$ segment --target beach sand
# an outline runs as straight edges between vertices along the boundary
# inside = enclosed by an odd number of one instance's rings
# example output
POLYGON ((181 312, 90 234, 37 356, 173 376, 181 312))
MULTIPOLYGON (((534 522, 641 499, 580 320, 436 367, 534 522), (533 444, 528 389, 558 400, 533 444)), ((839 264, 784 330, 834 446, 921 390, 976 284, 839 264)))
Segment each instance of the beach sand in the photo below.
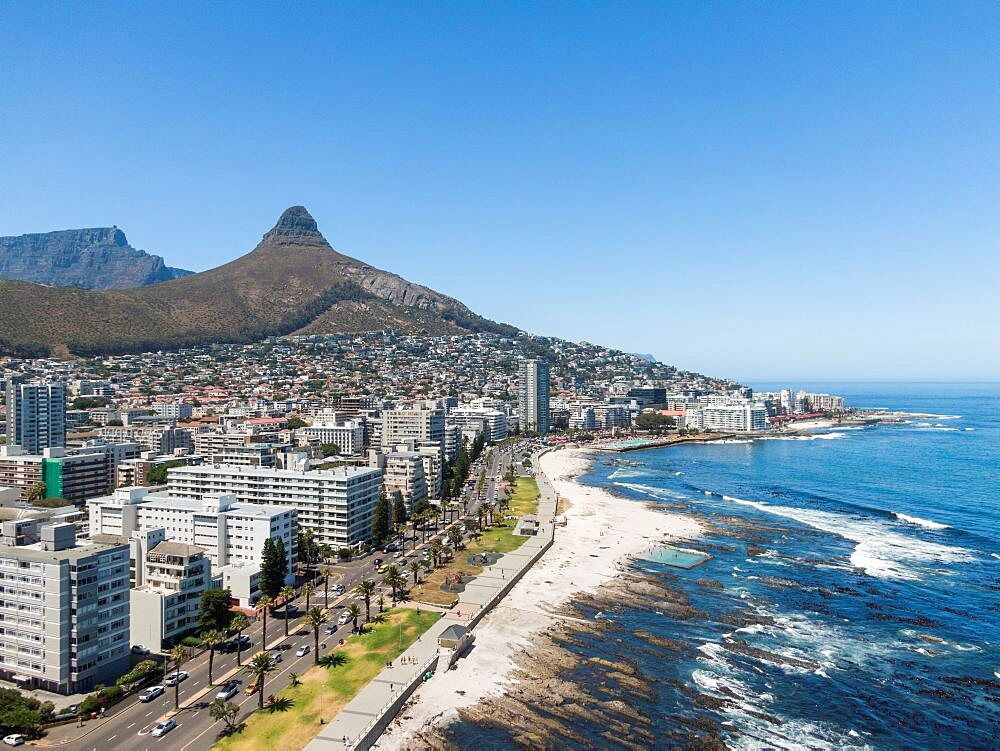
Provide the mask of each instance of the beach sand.
POLYGON ((485 698, 502 694, 510 679, 514 653, 531 645, 532 637, 560 617, 555 610, 578 592, 592 593, 621 570, 624 559, 664 539, 689 539, 701 533, 699 523, 687 516, 659 511, 639 502, 618 498, 603 490, 580 485, 573 479, 586 470, 595 456, 579 450, 555 450, 542 456, 540 469, 549 478, 558 494, 568 499, 567 526, 557 529, 554 544, 503 600, 475 629, 475 647, 459 661, 455 670, 439 673, 416 691, 414 698, 377 742, 380 749, 413 749, 412 734, 427 726, 446 724, 457 716, 457 710, 474 705, 485 698))

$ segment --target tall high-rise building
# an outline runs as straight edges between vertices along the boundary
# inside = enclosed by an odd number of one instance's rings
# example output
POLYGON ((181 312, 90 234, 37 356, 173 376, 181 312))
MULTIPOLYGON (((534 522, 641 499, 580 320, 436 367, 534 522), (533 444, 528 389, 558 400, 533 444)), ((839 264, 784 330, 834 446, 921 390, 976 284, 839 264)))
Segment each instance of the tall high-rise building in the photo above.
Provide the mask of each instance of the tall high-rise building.
POLYGON ((66 430, 66 390, 64 384, 20 383, 12 379, 7 382, 6 395, 7 417, 7 443, 21 446, 25 453, 38 454, 47 448, 60 448, 65 446, 66 430))
POLYGON ((550 372, 548 362, 540 359, 523 360, 520 367, 519 402, 521 430, 544 434, 550 431, 550 372))

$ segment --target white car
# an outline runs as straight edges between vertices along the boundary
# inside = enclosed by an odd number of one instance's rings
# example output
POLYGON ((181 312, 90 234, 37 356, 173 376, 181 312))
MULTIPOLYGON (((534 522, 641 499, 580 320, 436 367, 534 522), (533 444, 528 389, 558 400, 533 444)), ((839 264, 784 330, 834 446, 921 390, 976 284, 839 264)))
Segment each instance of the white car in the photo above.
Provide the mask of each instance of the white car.
POLYGON ((337 624, 341 626, 347 624, 351 619, 350 615, 346 611, 339 616, 337 624))
POLYGON ((25 744, 25 737, 20 734, 11 734, 6 736, 2 739, 5 744, 11 746, 17 746, 25 744))
POLYGON ((146 689, 139 694, 139 702, 150 702, 163 694, 165 690, 164 686, 156 685, 158 686, 153 686, 146 689))
POLYGON ((234 681, 229 681, 220 688, 215 697, 217 699, 227 701, 237 694, 239 689, 239 684, 234 681))
POLYGON ((310 648, 309 645, 301 645, 296 652, 296 656, 301 658, 310 652, 310 648))
POLYGON ((182 682, 189 677, 187 671, 178 671, 167 676, 164 682, 166 686, 173 686, 182 682))
POLYGON ((151 732, 152 737, 161 737, 176 727, 177 727, 177 723, 173 719, 169 719, 155 726, 151 732))

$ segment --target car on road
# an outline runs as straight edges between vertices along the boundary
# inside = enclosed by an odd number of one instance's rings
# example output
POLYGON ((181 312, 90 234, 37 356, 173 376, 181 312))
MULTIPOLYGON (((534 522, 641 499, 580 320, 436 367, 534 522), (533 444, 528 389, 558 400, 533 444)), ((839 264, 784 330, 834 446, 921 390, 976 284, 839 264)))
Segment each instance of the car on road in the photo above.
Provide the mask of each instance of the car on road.
POLYGON ((165 690, 164 686, 156 685, 143 690, 139 695, 139 701, 144 703, 149 702, 164 694, 165 690))
POLYGON ((332 635, 336 630, 336 626, 332 624, 325 626, 324 633, 327 635, 332 635))
POLYGON ((275 650, 270 653, 272 658, 275 663, 279 663, 283 661, 283 656, 281 650, 275 650))
POLYGON ((173 686, 182 682, 189 677, 188 673, 185 671, 177 671, 167 676, 164 682, 166 686, 173 686))
POLYGON ((25 744, 25 736, 18 734, 11 734, 3 737, 3 741, 6 745, 13 746, 17 746, 25 744))
POLYGON ((404 556, 402 551, 398 551, 394 553, 394 558, 398 559, 404 556))
POLYGON ((309 645, 301 645, 296 652, 296 656, 300 658, 304 656, 310 652, 310 648, 309 645))
POLYGON ((239 685, 236 681, 230 680, 221 686, 215 697, 217 699, 225 701, 230 699, 237 694, 239 685))
POLYGON ((337 584, 332 587, 333 594, 338 595, 342 595, 345 591, 345 586, 341 584, 337 584))
POLYGON ((151 732, 152 737, 161 737, 177 727, 177 723, 172 719, 169 719, 156 725, 151 732))
POLYGON ((382 565, 383 561, 383 558, 374 558, 373 565, 376 569, 377 568, 382 565))
POLYGON ((351 616, 346 612, 343 612, 340 616, 337 621, 338 625, 344 625, 351 620, 351 616))

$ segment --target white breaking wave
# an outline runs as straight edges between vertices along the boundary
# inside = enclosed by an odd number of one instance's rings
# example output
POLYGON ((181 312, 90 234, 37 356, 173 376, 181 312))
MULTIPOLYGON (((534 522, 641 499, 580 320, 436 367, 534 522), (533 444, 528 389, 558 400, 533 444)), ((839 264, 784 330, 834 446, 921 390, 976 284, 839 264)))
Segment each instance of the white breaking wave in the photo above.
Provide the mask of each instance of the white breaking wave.
POLYGON ((951 528, 948 525, 917 517, 895 512, 894 516, 901 521, 912 524, 921 526, 930 529, 938 530, 951 528))
POLYGON ((919 579, 919 574, 907 564, 963 563, 973 561, 975 557, 966 549, 925 541, 899 534, 880 522, 823 511, 801 509, 723 496, 724 500, 753 507, 759 510, 793 519, 809 526, 842 536, 857 543, 850 557, 851 564, 872 576, 883 578, 919 579))
POLYGON ((753 439, 761 441, 801 441, 824 440, 832 440, 846 438, 846 434, 838 430, 833 432, 802 435, 782 436, 763 436, 753 439))

